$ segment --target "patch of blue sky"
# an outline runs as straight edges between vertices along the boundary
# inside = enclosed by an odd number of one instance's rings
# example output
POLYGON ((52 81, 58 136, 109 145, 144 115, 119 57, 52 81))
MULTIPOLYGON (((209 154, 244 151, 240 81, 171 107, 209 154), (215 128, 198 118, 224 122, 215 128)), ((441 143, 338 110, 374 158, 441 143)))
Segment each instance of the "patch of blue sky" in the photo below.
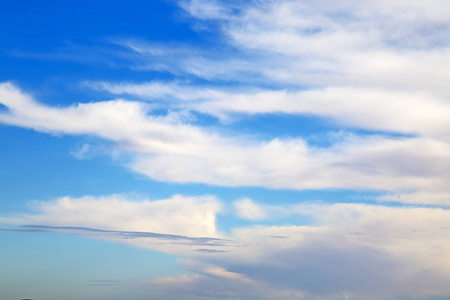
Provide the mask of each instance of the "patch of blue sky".
POLYGON ((255 114, 251 115, 243 114, 232 114, 229 121, 224 122, 210 115, 196 112, 192 112, 194 124, 203 127, 211 126, 218 129, 225 135, 242 135, 256 140, 269 141, 277 138, 281 139, 302 138, 311 146, 322 148, 331 146, 342 138, 350 135, 363 136, 380 136, 396 138, 404 138, 414 137, 413 134, 385 131, 367 130, 338 124, 332 120, 322 117, 305 114, 293 114, 275 113, 255 114))
POLYGON ((24 206, 30 200, 48 200, 67 195, 78 197, 85 195, 99 195, 132 192, 140 189, 132 187, 136 185, 149 190, 156 186, 147 180, 137 178, 118 163, 113 162, 108 153, 95 155, 86 159, 76 159, 73 153, 78 150, 79 146, 89 141, 89 139, 70 136, 54 136, 14 127, 0 126, 0 131, 3 143, 0 144, 0 156, 7 159, 2 159, 2 168, 0 168, 0 190, 1 198, 6 200, 0 203, 3 211, 11 211, 24 206))
POLYGON ((301 115, 293 115, 276 113, 274 114, 270 114, 244 115, 233 117, 233 121, 225 124, 224 129, 225 130, 233 131, 233 133, 239 132, 242 134, 258 137, 265 140, 271 140, 277 138, 295 138, 302 137, 307 139, 314 143, 325 142, 323 137, 318 141, 318 136, 328 133, 332 131, 336 131, 336 126, 326 119, 313 116, 301 115))
POLYGON ((49 101, 54 92, 55 103, 74 103, 76 96, 83 98, 76 87, 79 81, 88 80, 123 80, 129 78, 136 80, 150 80, 156 76, 163 79, 172 79, 173 76, 165 72, 136 72, 129 70, 138 55, 114 44, 113 40, 136 37, 155 42, 195 42, 204 43, 208 40, 203 41, 205 35, 196 33, 183 20, 181 10, 169 1, 136 1, 127 2, 113 2, 106 7, 102 2, 77 1, 76 3, 55 1, 36 2, 32 1, 3 1, 0 5, 0 21, 6 29, 0 32, 0 80, 14 82, 29 92, 48 93, 43 101, 49 101))
POLYGON ((48 47, 57 47, 61 41, 72 37, 80 41, 85 40, 96 39, 100 36, 111 36, 132 35, 140 37, 147 37, 153 40, 192 40, 200 37, 181 21, 181 11, 171 1, 152 1, 134 0, 126 2, 117 1, 106 4, 101 1, 89 1, 83 0, 75 2, 47 1, 43 2, 27 1, 8 1, 2 1, 0 17, 4 22, 10 24, 11 30, 2 31, 3 42, 9 41, 9 46, 19 46, 23 49, 30 48, 34 50, 48 50, 48 47))
POLYGON ((2 294, 2 299, 20 299, 24 297, 32 297, 36 299, 78 299, 86 297, 90 299, 114 299, 116 293, 122 293, 123 289, 132 294, 135 286, 145 284, 145 281, 158 276, 170 276, 185 272, 180 266, 176 258, 170 255, 161 253, 124 244, 98 240, 72 235, 68 235, 46 232, 16 232, 0 231, 2 266, 0 272, 2 291, 15 294, 8 295, 2 294), (116 281, 116 286, 93 284, 104 280, 116 281))
POLYGON ((233 231, 237 228, 246 228, 256 226, 272 226, 276 227, 291 226, 313 226, 317 223, 315 218, 313 216, 305 214, 294 214, 282 216, 269 216, 265 219, 259 220, 246 219, 238 216, 230 208, 229 211, 218 215, 217 222, 217 227, 219 231, 231 235, 233 231))
MULTIPOLYGON (((103 55, 99 53, 95 55, 85 63, 70 59, 62 61, 49 58, 28 58, 16 57, 4 54, 0 56, 1 67, 0 81, 11 81, 27 92, 34 96, 36 100, 42 103, 53 104, 58 104, 61 106, 66 106, 77 103, 107 100, 116 98, 115 96, 102 94, 94 91, 82 84, 87 80, 92 81, 121 81, 130 78, 147 81, 155 78, 168 80, 172 80, 173 76, 168 73, 152 72, 136 72, 128 69, 128 62, 122 64, 118 63, 116 58, 103 58, 96 60, 103 55), (114 61, 114 65, 108 65, 109 60, 114 61)), ((76 53, 77 56, 83 56, 83 53, 76 53)))
MULTIPOLYGON (((146 198, 157 199, 169 197, 176 193, 172 184, 158 183, 131 172, 118 162, 113 160, 108 153, 98 153, 84 159, 77 159, 73 153, 79 150, 90 139, 70 136, 54 136, 14 127, 0 126, 0 131, 4 142, 0 146, 0 157, 9 157, 3 160, 0 170, 0 197, 6 200, 0 202, 1 212, 10 212, 21 209, 27 208, 27 202, 34 200, 52 200, 64 196, 81 197, 85 195, 99 196, 113 194, 134 194, 138 198, 146 198)), ((97 139, 95 143, 102 143, 97 139)))

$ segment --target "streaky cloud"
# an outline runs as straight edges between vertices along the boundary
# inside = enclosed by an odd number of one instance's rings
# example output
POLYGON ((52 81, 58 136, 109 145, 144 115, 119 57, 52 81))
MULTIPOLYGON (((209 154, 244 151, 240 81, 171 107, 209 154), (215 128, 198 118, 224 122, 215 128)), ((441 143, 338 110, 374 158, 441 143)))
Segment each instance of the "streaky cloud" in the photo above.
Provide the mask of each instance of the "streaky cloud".
MULTIPOLYGON (((139 101, 115 100, 79 104, 64 108, 58 108, 42 105, 10 83, 2 83, 0 87, 0 102, 8 107, 8 111, 0 114, 0 122, 48 133, 93 136, 112 142, 112 148, 128 152, 132 158, 126 165, 129 169, 158 181, 188 183, 204 183, 222 186, 259 186, 272 188, 293 189, 351 188, 381 190, 395 193, 414 192, 438 192, 444 194, 448 191, 447 181, 450 167, 448 163, 449 145, 441 135, 419 136, 395 138, 378 135, 359 136, 347 135, 329 147, 323 148, 310 146, 304 138, 278 138, 268 141, 239 136, 227 136, 209 128, 190 124, 175 114, 153 115, 149 106, 139 101)), ((446 200, 437 199, 435 204, 444 204, 446 200)))
MULTIPOLYGON (((82 227, 47 226, 43 225, 21 225, 22 229, 11 229, 12 231, 35 232, 52 232, 87 233, 87 234, 92 233, 102 235, 106 237, 110 237, 124 239, 145 238, 165 240, 176 242, 184 242, 183 245, 202 246, 207 246, 211 247, 216 246, 227 246, 226 244, 229 240, 217 238, 201 237, 191 237, 179 235, 157 233, 151 232, 116 231, 110 230, 104 230, 92 228, 82 227)), ((200 252, 208 252, 208 250, 212 252, 221 252, 220 250, 206 249, 200 249, 200 252)), ((194 250, 198 251, 199 249, 194 250)))

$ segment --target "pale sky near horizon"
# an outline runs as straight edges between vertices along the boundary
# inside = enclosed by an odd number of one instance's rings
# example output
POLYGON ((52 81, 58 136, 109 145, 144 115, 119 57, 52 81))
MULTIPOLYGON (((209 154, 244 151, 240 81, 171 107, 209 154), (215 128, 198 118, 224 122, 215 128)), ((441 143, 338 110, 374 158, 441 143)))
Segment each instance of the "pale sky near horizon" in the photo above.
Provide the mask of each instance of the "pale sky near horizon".
POLYGON ((450 2, 442 0, 362 0, 322 1, 292 0, 219 1, 212 0, 48 1, 22 1, 0 0, 0 268, 0 299, 73 300, 171 299, 296 300, 438 300, 450 298, 450 91, 450 2))

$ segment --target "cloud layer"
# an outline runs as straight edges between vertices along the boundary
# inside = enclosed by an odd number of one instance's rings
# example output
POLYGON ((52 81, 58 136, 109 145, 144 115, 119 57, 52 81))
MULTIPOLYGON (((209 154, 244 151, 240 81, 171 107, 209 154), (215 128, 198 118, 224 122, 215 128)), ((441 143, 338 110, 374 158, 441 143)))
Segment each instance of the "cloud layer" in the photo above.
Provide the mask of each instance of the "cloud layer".
MULTIPOLYGON (((11 84, 6 82, 0 86, 0 102, 9 109, 0 115, 0 122, 44 132, 95 136, 112 142, 115 148, 132 153, 134 158, 127 166, 135 171, 160 181, 179 182, 196 182, 228 186, 260 186, 276 188, 305 189, 336 188, 359 188, 384 190, 396 193, 420 192, 422 196, 433 191, 445 196, 448 192, 447 184, 450 168, 448 164, 449 146, 445 141, 426 137, 395 138, 375 135, 369 136, 345 135, 330 147, 325 148, 311 147, 303 138, 277 139, 265 141, 239 136, 227 137, 209 129, 188 124, 175 113, 164 115, 152 115, 150 106, 139 102, 119 100, 82 104, 65 108, 54 108, 40 104, 11 84)), ((446 199, 433 197, 429 199, 416 197, 415 201, 425 203, 446 204, 446 199)))
POLYGON ((447 283, 450 278, 449 250, 450 211, 438 208, 408 207, 389 207, 360 204, 340 204, 324 205, 299 203, 290 207, 274 205, 268 209, 250 199, 238 200, 236 206, 238 215, 248 219, 262 219, 261 211, 275 211, 281 216, 288 214, 312 218, 314 225, 302 226, 293 224, 283 226, 251 225, 247 227, 234 227, 230 234, 226 235, 216 230, 216 216, 224 205, 212 197, 188 197, 176 196, 169 199, 150 201, 135 201, 123 196, 107 196, 99 198, 85 196, 78 199, 62 198, 52 202, 38 202, 34 204, 35 213, 5 216, 0 219, 3 224, 27 225, 13 230, 31 232, 49 231, 80 235, 130 244, 177 255, 185 259, 184 266, 191 274, 172 277, 155 278, 145 284, 153 289, 206 296, 239 297, 246 299, 270 298, 297 299, 301 298, 330 297, 386 297, 393 294, 417 295, 424 294, 444 295, 450 293, 447 283))

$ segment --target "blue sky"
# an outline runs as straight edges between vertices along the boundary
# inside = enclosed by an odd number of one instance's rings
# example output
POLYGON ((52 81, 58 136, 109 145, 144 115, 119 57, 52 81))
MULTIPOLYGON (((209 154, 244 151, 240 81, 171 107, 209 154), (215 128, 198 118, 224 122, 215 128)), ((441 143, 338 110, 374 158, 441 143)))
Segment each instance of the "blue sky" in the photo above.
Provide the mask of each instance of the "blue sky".
POLYGON ((304 1, 300 0, 222 1, 190 0, 170 1, 5 1, 0 2, 0 129, 0 299, 180 299, 303 299, 307 300, 376 299, 447 299, 450 295, 450 209, 450 117, 448 82, 450 66, 450 6, 447 1, 304 1))

